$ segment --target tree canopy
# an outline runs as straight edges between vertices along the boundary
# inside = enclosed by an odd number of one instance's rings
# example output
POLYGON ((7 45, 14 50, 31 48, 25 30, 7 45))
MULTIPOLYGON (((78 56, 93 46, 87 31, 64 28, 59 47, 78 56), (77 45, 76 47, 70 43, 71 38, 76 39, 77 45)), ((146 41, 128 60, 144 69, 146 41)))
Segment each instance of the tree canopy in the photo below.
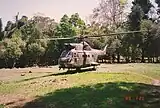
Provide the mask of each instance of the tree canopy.
MULTIPOLYGON (((159 18, 155 19, 150 18, 149 14, 152 8, 156 8, 152 4, 150 0, 133 0, 132 4, 131 11, 127 16, 125 13, 125 8, 127 4, 127 0, 101 0, 98 6, 93 9, 93 12, 90 18, 91 22, 88 24, 82 19, 78 13, 74 13, 70 16, 66 14, 61 17, 60 22, 56 22, 53 18, 41 15, 36 15, 29 19, 26 15, 19 18, 19 14, 16 15, 16 21, 8 21, 6 25, 2 25, 2 21, 0 18, 0 68, 9 67, 24 67, 36 65, 43 66, 57 64, 57 61, 60 55, 63 50, 63 46, 65 42, 76 42, 76 40, 56 41, 49 41, 45 40, 46 38, 63 37, 70 37, 78 35, 99 35, 112 33, 117 32, 122 32, 138 30, 147 30, 148 32, 118 35, 96 39, 87 39, 87 40, 93 48, 101 49, 107 44, 109 45, 107 50, 110 55, 115 55, 119 61, 120 57, 126 58, 126 61, 134 61, 139 57, 143 63, 145 58, 152 59, 152 61, 159 61, 160 53, 159 43, 160 43, 160 26, 159 18), (45 39, 43 40, 36 40, 38 39, 45 39), (4 29, 1 28, 4 26, 4 29)), ((155 0, 159 8, 160 4, 159 0, 155 0)), ((152 13, 159 16, 160 12, 158 8, 157 13, 152 13)))

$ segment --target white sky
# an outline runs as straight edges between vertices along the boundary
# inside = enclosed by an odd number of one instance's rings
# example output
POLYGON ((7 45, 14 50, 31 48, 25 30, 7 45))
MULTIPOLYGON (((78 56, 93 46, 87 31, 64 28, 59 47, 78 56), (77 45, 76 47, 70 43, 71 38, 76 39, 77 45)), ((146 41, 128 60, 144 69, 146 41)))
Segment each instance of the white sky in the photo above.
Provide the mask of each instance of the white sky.
MULTIPOLYGON (((97 7, 99 0, 0 0, 0 19, 1 17, 3 22, 3 26, 5 25, 8 20, 10 20, 12 21, 14 17, 17 13, 18 12, 20 12, 20 16, 25 15, 29 17, 31 17, 36 13, 41 12, 39 13, 44 13, 45 15, 55 19, 57 21, 65 14, 70 15, 77 12, 79 13, 82 19, 86 20, 86 16, 87 17, 92 13, 92 9, 96 7, 97 7)), ((127 0, 131 3, 132 0, 127 0)))

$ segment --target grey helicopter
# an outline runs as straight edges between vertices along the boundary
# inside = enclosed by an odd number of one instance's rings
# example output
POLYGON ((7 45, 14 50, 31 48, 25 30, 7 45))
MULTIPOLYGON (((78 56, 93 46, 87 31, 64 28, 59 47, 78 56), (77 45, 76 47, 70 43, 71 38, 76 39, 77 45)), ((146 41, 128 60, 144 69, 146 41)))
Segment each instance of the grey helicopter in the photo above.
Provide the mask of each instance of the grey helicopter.
POLYGON ((65 44, 65 49, 60 56, 59 61, 59 69, 63 68, 63 69, 67 68, 68 69, 72 69, 81 70, 79 69, 89 67, 93 66, 93 69, 96 69, 96 66, 100 65, 97 61, 98 56, 103 55, 107 54, 106 53, 107 45, 105 46, 103 50, 100 50, 94 49, 86 42, 84 41, 80 43, 71 43, 65 44))
POLYGON ((68 70, 72 69, 76 69, 78 71, 82 68, 93 67, 93 68, 95 71, 100 64, 99 62, 98 64, 98 57, 102 55, 105 55, 107 51, 107 45, 105 46, 103 50, 100 50, 92 48, 85 40, 85 38, 97 38, 107 36, 117 35, 124 34, 130 34, 135 33, 146 32, 148 31, 132 31, 128 32, 125 32, 113 33, 105 35, 91 36, 76 36, 69 38, 51 38, 47 40, 64 40, 73 39, 77 39, 77 38, 81 40, 81 42, 79 43, 65 43, 64 46, 65 49, 62 52, 59 58, 58 62, 59 66, 59 70, 64 69, 68 69, 68 70))

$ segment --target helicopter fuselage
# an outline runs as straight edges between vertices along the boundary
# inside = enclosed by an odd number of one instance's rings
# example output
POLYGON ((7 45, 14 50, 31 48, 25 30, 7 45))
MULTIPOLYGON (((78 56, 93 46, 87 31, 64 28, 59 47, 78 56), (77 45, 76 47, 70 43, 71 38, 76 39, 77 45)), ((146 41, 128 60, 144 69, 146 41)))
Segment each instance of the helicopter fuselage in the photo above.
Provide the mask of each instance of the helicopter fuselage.
POLYGON ((101 55, 105 54, 104 51, 100 50, 92 49, 91 47, 87 49, 82 49, 81 44, 78 45, 78 44, 74 47, 71 48, 73 49, 64 50, 61 55, 59 59, 59 68, 62 69, 60 68, 66 69, 64 68, 71 69, 84 68, 92 66, 94 66, 94 67, 99 65, 101 64, 97 63, 97 59, 99 55, 101 55))

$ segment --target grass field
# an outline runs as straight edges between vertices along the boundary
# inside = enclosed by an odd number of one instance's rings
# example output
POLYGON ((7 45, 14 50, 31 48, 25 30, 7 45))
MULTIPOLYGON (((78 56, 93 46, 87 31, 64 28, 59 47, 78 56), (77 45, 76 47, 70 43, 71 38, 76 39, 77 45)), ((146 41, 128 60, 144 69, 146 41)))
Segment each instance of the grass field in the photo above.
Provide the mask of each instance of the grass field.
POLYGON ((92 71, 86 70, 79 73, 74 72, 68 73, 70 72, 58 71, 58 67, 54 67, 46 69, 39 68, 35 69, 14 69, 10 70, 2 69, 0 71, 0 108, 6 107, 13 108, 159 108, 160 104, 160 64, 117 64, 104 65, 104 64, 99 67, 97 71, 92 71), (29 73, 28 70, 32 70, 32 73, 29 73), (127 101, 127 97, 129 97, 127 101))

